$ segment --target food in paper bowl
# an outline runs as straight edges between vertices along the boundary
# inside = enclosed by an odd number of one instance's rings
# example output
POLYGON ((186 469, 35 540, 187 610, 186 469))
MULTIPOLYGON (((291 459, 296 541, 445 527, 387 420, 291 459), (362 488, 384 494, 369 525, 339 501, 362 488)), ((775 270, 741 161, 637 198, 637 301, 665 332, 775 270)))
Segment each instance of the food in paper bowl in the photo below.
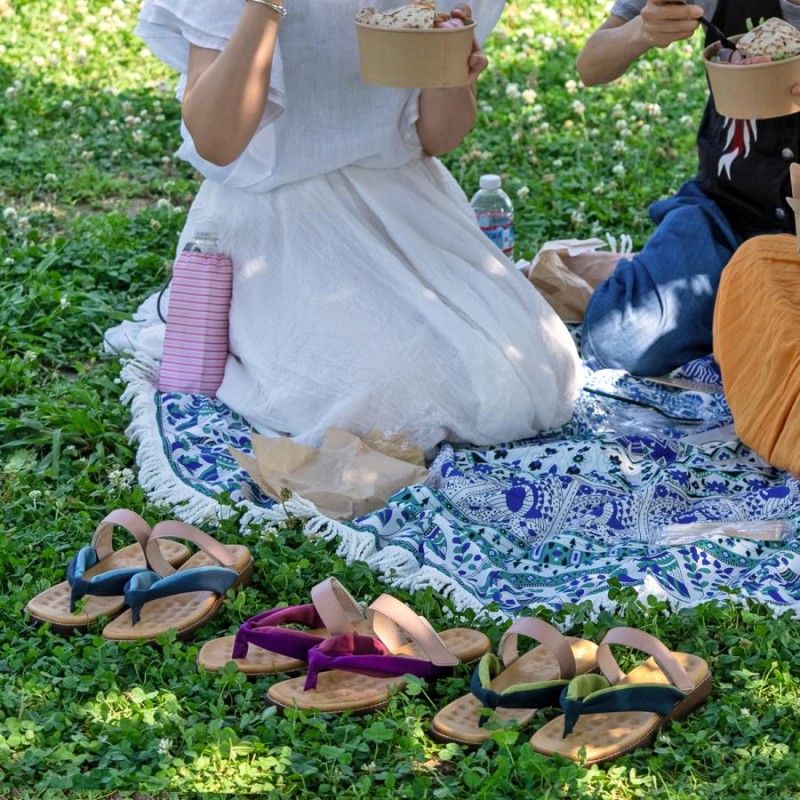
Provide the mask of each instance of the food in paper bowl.
POLYGON ((800 98, 791 95, 791 88, 800 81, 800 31, 780 18, 772 18, 743 35, 730 37, 736 49, 722 47, 718 41, 704 50, 703 57, 716 107, 721 115, 738 119, 761 119, 785 116, 800 111, 800 98))
POLYGON ((474 20, 451 16, 449 13, 437 12, 435 3, 422 0, 386 11, 380 11, 372 7, 362 8, 355 17, 358 39, 362 81, 370 83, 403 88, 445 88, 467 84, 469 77, 468 61, 472 48, 475 24, 474 20))

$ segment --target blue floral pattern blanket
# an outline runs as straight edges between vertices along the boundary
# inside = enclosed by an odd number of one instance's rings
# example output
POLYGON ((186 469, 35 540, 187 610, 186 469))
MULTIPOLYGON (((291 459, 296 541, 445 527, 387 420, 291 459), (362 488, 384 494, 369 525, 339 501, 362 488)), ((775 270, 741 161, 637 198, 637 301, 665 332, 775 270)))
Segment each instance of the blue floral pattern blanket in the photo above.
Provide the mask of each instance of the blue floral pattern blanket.
POLYGON ((800 614, 800 544, 794 539, 800 517, 800 482, 792 475, 769 466, 736 438, 716 366, 710 357, 688 364, 664 382, 635 378, 623 372, 587 368, 586 383, 571 421, 563 428, 526 441, 481 448, 442 447, 425 484, 408 487, 389 499, 386 507, 345 525, 325 519, 300 498, 275 506, 231 457, 228 446, 249 452, 249 425, 222 404, 197 395, 159 394, 155 391, 155 365, 137 357, 122 368, 134 419, 128 433, 139 442, 140 481, 154 500, 172 506, 189 522, 200 522, 245 506, 244 525, 280 520, 287 511, 309 517, 308 530, 334 539, 347 559, 363 558, 390 583, 414 590, 429 585, 452 597, 456 605, 500 618, 514 617, 522 608, 541 606, 556 608, 589 600, 597 610, 609 603, 609 589, 623 585, 670 602, 671 607, 690 606, 709 600, 752 600, 770 605, 776 613, 800 614), (756 528, 768 521, 779 521, 784 535, 771 541, 729 535, 733 528, 756 528), (676 525, 688 532, 679 540, 669 537, 676 525))

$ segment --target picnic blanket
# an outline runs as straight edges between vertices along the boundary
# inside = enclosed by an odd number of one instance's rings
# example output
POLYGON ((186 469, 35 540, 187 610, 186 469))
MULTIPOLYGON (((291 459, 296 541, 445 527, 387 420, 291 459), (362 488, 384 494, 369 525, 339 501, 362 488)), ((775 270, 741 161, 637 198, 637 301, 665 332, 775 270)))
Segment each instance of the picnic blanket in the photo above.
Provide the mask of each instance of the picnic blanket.
POLYGON ((274 504, 238 465, 227 448, 249 451, 250 430, 246 421, 219 402, 197 395, 156 392, 157 363, 142 352, 123 363, 124 401, 130 405, 133 419, 127 433, 138 445, 139 481, 154 501, 171 507, 176 515, 197 525, 238 512, 245 534, 290 515, 307 517, 306 531, 333 540, 346 560, 363 559, 391 585, 415 590, 430 586, 452 598, 456 607, 506 620, 528 606, 556 608, 589 600, 595 611, 612 604, 616 587, 631 587, 642 597, 653 595, 678 608, 712 600, 765 603, 777 613, 800 614, 800 545, 795 538, 800 512, 800 482, 789 473, 771 467, 736 438, 716 365, 710 357, 684 365, 671 385, 635 378, 621 371, 586 369, 586 383, 570 423, 529 440, 483 448, 442 447, 425 484, 407 487, 389 499, 385 508, 345 524, 327 519, 301 497, 274 504), (664 539, 665 526, 675 523, 784 520, 787 537, 767 543, 715 532, 675 545, 664 539))

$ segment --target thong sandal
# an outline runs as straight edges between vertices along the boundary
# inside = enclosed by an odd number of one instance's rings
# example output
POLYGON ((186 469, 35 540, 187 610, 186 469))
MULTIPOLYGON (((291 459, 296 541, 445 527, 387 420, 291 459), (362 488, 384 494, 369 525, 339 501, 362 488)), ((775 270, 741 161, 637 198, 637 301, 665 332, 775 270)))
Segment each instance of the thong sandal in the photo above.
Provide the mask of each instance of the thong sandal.
POLYGON ((504 633, 498 648, 499 658, 490 652, 484 655, 473 673, 470 693, 458 698, 440 710, 431 721, 431 734, 435 739, 476 746, 490 738, 493 729, 511 722, 523 727, 533 720, 539 709, 557 705, 562 691, 572 678, 597 667, 596 657, 597 645, 590 641, 574 637, 565 637, 558 629, 540 619, 524 617, 516 620, 504 633), (519 656, 518 635, 523 635, 537 641, 540 645, 519 656))
POLYGON ((177 639, 185 639, 217 614, 227 590, 249 582, 253 572, 253 561, 249 549, 242 545, 223 545, 201 530, 181 522, 171 521, 157 524, 148 537, 146 548, 147 559, 151 569, 135 574, 125 587, 125 598, 130 608, 106 625, 102 632, 104 638, 117 641, 153 640, 159 635, 173 629, 177 630, 177 639), (159 543, 165 537, 179 538, 191 542, 201 548, 176 571, 160 556, 159 543))
POLYGON ((391 596, 384 594, 372 603, 367 611, 368 620, 374 632, 372 637, 351 633, 328 638, 308 652, 308 672, 306 677, 287 680, 274 684, 267 692, 264 701, 282 707, 290 707, 334 713, 350 711, 362 713, 386 706, 392 693, 404 685, 403 675, 412 674, 430 680, 450 675, 456 665, 477 660, 489 650, 489 638, 477 631, 464 628, 454 628, 437 633, 426 619, 416 614, 407 606, 391 596))
POLYGON ((657 639, 637 629, 622 627, 609 630, 597 652, 597 660, 602 674, 578 676, 564 690, 561 700, 564 715, 547 723, 532 736, 530 744, 535 751, 547 755, 558 754, 566 758, 588 764, 612 761, 633 750, 651 744, 657 733, 673 720, 683 718, 705 701, 712 689, 712 678, 708 665, 702 658, 689 654, 671 651, 657 639), (610 645, 622 645, 638 649, 652 656, 626 675, 620 668, 611 652, 610 645))
POLYGON ((311 591, 312 603, 270 610, 246 620, 235 635, 216 638, 205 643, 198 654, 197 663, 208 671, 218 671, 231 661, 242 672, 250 676, 261 676, 299 670, 307 662, 309 650, 331 636, 354 632, 368 633, 369 626, 363 609, 336 578, 330 577, 313 587, 311 591), (299 625, 309 630, 298 630, 287 625, 299 625))
MULTIPOLYGON (((145 550, 151 527, 139 514, 127 509, 116 509, 108 514, 97 526, 90 544, 82 548, 70 561, 67 568, 67 580, 45 590, 27 602, 26 611, 36 623, 49 623, 54 632, 65 634, 83 630, 101 617, 114 618, 125 609, 124 587, 134 574, 147 569, 145 550), (119 550, 113 549, 113 530, 118 526, 132 535, 137 542, 119 550)), ((189 557, 190 551, 182 544, 167 541, 160 544, 162 560, 172 565, 179 565, 189 557)))

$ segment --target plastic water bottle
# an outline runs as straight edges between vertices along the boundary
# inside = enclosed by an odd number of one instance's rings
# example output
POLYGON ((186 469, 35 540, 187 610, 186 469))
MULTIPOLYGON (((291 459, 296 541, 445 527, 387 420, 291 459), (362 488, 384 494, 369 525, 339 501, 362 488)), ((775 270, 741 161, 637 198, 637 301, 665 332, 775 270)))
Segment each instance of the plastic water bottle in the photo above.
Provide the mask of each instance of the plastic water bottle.
POLYGON ((230 257, 218 251, 218 232, 210 225, 196 232, 194 238, 181 253, 173 265, 163 353, 160 369, 158 390, 162 392, 190 392, 214 397, 223 379, 228 353, 228 330, 233 271, 230 257))
POLYGON ((501 187, 503 183, 499 175, 487 174, 480 178, 480 188, 471 199, 471 205, 476 215, 480 228, 507 256, 513 260, 514 254, 514 212, 511 200, 501 187))

